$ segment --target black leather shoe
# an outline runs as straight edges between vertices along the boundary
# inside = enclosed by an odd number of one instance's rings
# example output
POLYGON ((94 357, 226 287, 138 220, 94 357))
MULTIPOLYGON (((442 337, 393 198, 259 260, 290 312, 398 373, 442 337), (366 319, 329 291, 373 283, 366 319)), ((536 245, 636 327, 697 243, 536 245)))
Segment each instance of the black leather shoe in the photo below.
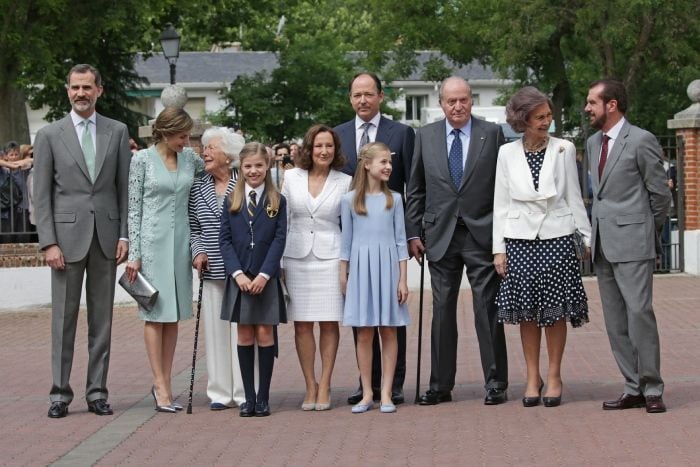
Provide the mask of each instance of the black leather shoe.
POLYGON ((393 404, 398 405, 404 403, 404 397, 403 390, 400 388, 396 389, 393 389, 392 392, 391 399, 393 404))
POLYGON ((637 395, 633 395, 624 393, 616 400, 608 401, 603 401, 603 410, 621 410, 633 408, 638 408, 645 407, 646 403, 645 397, 641 394, 637 395))
POLYGON ((436 391, 431 389, 424 394, 420 396, 419 401, 419 405, 436 405, 440 403, 453 401, 452 400, 451 392, 447 391, 447 392, 436 391))
POLYGON ((493 388, 489 388, 491 389, 487 389, 485 398, 484 403, 486 405, 496 405, 504 403, 507 401, 507 394, 505 389, 493 388))
POLYGON ((255 403, 251 401, 247 401, 242 404, 241 403, 239 415, 241 417, 251 417, 255 415, 255 403))
POLYGON ((101 416, 104 415, 113 415, 113 411, 110 406, 105 399, 99 399, 87 402, 88 410, 89 411, 101 416))
POLYGON ((363 391, 361 387, 360 387, 353 393, 349 396, 348 395, 347 401, 349 405, 354 405, 358 403, 362 400, 363 396, 363 391))
POLYGON ((255 416, 258 417, 263 417, 268 416, 270 415, 270 411, 269 404, 267 401, 257 401, 255 405, 255 416))
POLYGON ((53 401, 48 411, 48 418, 62 418, 67 416, 68 412, 68 404, 64 402, 60 401, 53 401))

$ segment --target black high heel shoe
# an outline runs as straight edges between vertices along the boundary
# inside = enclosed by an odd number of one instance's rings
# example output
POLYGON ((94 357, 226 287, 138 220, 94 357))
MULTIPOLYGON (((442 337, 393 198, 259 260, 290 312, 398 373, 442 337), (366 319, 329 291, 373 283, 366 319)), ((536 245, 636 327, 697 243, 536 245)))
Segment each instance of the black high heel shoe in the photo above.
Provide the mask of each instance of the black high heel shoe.
POLYGON ((543 397, 543 405, 546 407, 555 407, 560 405, 561 403, 562 396, 561 396, 563 392, 563 382, 561 385, 561 391, 559 396, 555 397, 543 397))
POLYGON ((541 383, 539 388, 538 395, 533 397, 526 396, 522 398, 522 402, 524 407, 532 407, 536 406, 540 404, 541 397, 541 393, 544 386, 544 382, 541 378, 541 383))
POLYGON ((168 413, 175 413, 178 411, 174 407, 170 405, 166 405, 162 406, 158 405, 155 389, 155 386, 152 386, 151 394, 152 394, 154 400, 155 406, 155 411, 159 412, 168 413))

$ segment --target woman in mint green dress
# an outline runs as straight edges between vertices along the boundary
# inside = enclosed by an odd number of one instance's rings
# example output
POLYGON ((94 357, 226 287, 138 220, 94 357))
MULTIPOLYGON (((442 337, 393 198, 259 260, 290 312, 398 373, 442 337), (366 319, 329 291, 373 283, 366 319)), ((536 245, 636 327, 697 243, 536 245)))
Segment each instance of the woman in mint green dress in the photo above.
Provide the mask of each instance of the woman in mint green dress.
POLYGON ((152 393, 157 411, 172 413, 183 408, 172 400, 171 377, 173 358, 177 340, 179 320, 188 319, 192 314, 192 269, 189 242, 188 197, 195 175, 203 171, 203 160, 188 146, 193 121, 183 109, 166 108, 158 116, 153 127, 154 145, 135 154, 130 165, 128 222, 129 226, 129 259, 126 269, 129 279, 133 281, 139 270, 160 293, 151 312, 139 307, 139 317, 145 321, 144 340, 153 375, 152 393))

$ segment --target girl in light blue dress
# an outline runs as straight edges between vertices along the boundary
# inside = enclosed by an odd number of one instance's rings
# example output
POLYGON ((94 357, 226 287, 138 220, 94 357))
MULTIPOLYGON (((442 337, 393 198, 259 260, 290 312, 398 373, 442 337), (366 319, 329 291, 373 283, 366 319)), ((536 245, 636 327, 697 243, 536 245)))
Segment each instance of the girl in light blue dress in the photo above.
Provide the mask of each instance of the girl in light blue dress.
POLYGON ((389 190, 387 183, 392 170, 391 153, 386 145, 377 142, 365 145, 360 152, 352 190, 343 197, 341 203, 341 220, 342 226, 340 262, 340 281, 345 300, 343 325, 357 327, 357 358, 363 390, 363 399, 351 409, 353 413, 365 413, 373 407, 373 393, 371 385, 372 357, 372 343, 374 335, 374 328, 378 326, 382 348, 382 360, 381 413, 393 413, 397 410, 391 400, 392 384, 397 355, 396 327, 409 325, 409 318, 406 303, 408 292, 406 275, 408 255, 405 234, 403 204, 400 195, 389 190))

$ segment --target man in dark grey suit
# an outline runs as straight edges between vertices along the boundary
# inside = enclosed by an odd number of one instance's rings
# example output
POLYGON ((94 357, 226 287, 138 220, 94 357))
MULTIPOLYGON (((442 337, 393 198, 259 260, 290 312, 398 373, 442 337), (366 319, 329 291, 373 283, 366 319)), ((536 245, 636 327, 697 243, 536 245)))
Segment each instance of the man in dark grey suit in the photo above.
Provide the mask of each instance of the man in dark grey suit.
POLYGON ((113 412, 108 403, 107 376, 109 362, 116 265, 124 261, 128 253, 127 227, 128 179, 130 156, 127 127, 123 124, 95 113, 95 105, 103 90, 100 73, 93 66, 82 64, 73 67, 68 74, 66 87, 72 110, 67 116, 39 131, 35 141, 34 195, 39 242, 47 263, 52 268, 52 365, 53 383, 50 393, 51 406, 48 412, 50 418, 65 417, 74 394, 69 383, 83 278, 87 276, 86 289, 89 361, 85 396, 89 412, 110 416, 113 412))
POLYGON ((587 147, 593 192, 592 223, 592 250, 607 330, 613 354, 626 382, 623 392, 619 399, 603 402, 603 410, 616 410, 645 406, 648 413, 665 412, 666 408, 662 399, 664 384, 660 374, 660 357, 659 338, 652 303, 653 274, 655 258, 660 251, 658 240, 670 206, 671 196, 662 162, 662 150, 655 137, 650 133, 629 123, 625 118, 627 97, 624 85, 616 80, 607 79, 594 82, 589 89, 585 110, 590 116, 591 125, 599 131, 588 139, 587 147))
POLYGON ((505 403, 508 382, 506 345, 502 323, 498 324, 495 300, 499 282, 493 263, 492 246, 492 217, 495 176, 498 149, 505 142, 500 126, 471 117, 472 99, 469 83, 459 77, 450 77, 443 81, 440 90, 440 104, 447 118, 418 129, 407 194, 406 225, 410 254, 421 262, 426 250, 430 273, 433 298, 433 314, 431 336, 431 372, 429 389, 419 400, 420 405, 431 405, 451 401, 455 381, 458 337, 456 314, 461 279, 465 265, 472 292, 475 323, 486 390, 485 405, 505 403), (421 239, 421 231, 424 231, 425 245, 421 239))
MULTIPOLYGON (((415 137, 414 130, 408 126, 383 117, 380 112, 380 106, 384 97, 381 82, 374 73, 362 72, 354 76, 349 85, 350 102, 356 113, 355 118, 334 128, 340 139, 342 152, 348 161, 342 171, 353 177, 357 164, 358 151, 364 144, 377 141, 386 144, 392 153, 392 171, 388 183, 390 189, 399 193, 404 197, 405 187, 409 177, 415 137)), ((392 402, 396 404, 404 403, 403 387, 406 371, 406 327, 397 327, 398 352, 392 390, 392 402)), ((372 385, 375 395, 375 400, 379 400, 381 381, 381 354, 378 333, 375 333, 373 343, 372 376, 372 385)), ((359 389, 348 397, 348 404, 357 404, 363 397, 361 384, 359 389)))

